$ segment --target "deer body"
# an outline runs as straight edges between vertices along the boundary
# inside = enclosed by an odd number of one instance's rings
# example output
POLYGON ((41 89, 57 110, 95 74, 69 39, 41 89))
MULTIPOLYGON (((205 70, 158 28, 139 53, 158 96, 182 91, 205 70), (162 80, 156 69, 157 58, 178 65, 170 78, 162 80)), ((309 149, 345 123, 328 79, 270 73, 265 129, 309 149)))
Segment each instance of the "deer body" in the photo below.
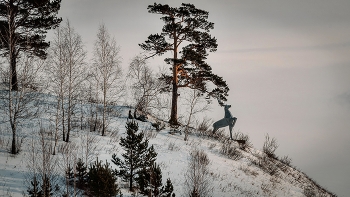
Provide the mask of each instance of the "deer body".
POLYGON ((232 135, 232 129, 234 126, 237 120, 237 118, 232 116, 231 111, 230 113, 229 108, 232 106, 230 105, 223 105, 219 100, 219 104, 224 107, 225 114, 224 118, 218 121, 213 124, 213 133, 214 133, 220 128, 224 127, 229 126, 231 140, 232 138, 233 140, 232 135))

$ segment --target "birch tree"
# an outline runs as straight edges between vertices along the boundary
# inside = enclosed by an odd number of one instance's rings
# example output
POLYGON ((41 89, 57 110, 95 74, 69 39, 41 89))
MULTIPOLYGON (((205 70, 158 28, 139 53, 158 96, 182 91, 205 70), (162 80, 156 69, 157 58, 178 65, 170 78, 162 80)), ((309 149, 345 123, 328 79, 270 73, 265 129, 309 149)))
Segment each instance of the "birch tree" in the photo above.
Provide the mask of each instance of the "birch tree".
POLYGON ((202 150, 193 149, 195 150, 191 150, 190 155, 188 166, 186 172, 185 170, 184 179, 184 185, 185 195, 188 196, 198 197, 201 196, 212 196, 213 189, 212 180, 209 167, 210 165, 210 161, 207 154, 202 150))
POLYGON ((73 28, 68 19, 65 25, 57 29, 51 51, 50 60, 50 69, 49 67, 50 79, 52 84, 52 91, 57 95, 56 116, 55 121, 57 133, 60 127, 62 131, 63 141, 69 142, 70 133, 72 129, 72 122, 74 111, 76 109, 77 99, 80 93, 81 84, 86 78, 86 65, 85 61, 86 57, 86 53, 81 37, 73 28))
MULTIPOLYGON (((39 96, 38 90, 40 82, 40 76, 44 63, 43 61, 39 61, 38 59, 34 57, 25 56, 18 62, 18 76, 21 80, 21 84, 18 84, 18 91, 13 91, 11 87, 11 83, 8 83, 8 89, 0 92, 0 99, 3 100, 1 109, 6 114, 5 118, 4 123, 9 123, 11 129, 12 135, 12 139, 10 151, 11 154, 17 154, 20 150, 18 138, 19 130, 21 127, 24 120, 28 120, 37 117, 39 110, 37 103, 39 96)), ((10 72, 11 68, 5 69, 1 71, 10 72)), ((9 81, 11 80, 11 75, 7 76, 9 81)))
POLYGON ((184 105, 187 110, 188 111, 186 111, 188 115, 187 118, 185 130, 185 136, 184 140, 187 141, 188 139, 189 130, 190 126, 194 119, 196 114, 207 111, 209 108, 208 101, 207 103, 203 97, 202 98, 202 93, 199 91, 195 89, 193 89, 185 96, 184 101, 184 105))
POLYGON ((67 127, 66 142, 69 142, 70 133, 72 129, 72 116, 75 108, 76 100, 80 92, 80 86, 82 82, 86 79, 86 66, 85 62, 86 56, 86 50, 85 52, 84 47, 80 34, 76 33, 73 27, 71 26, 69 21, 67 21, 66 25, 63 30, 64 42, 65 42, 64 46, 66 66, 67 72, 67 90, 66 94, 67 104, 67 127))
POLYGON ((53 150, 53 154, 56 154, 56 148, 59 135, 59 132, 62 132, 63 141, 65 141, 65 120, 64 101, 65 91, 66 85, 67 71, 65 63, 64 50, 64 44, 63 31, 61 27, 58 27, 54 33, 54 38, 51 46, 49 52, 48 65, 46 66, 46 70, 50 85, 49 91, 53 92, 56 96, 56 108, 54 117, 55 133, 54 138, 55 140, 53 150))
POLYGON ((26 163, 27 167, 27 172, 25 178, 25 183, 28 189, 29 196, 41 196, 46 197, 53 196, 57 196, 59 192, 58 190, 59 180, 60 174, 58 168, 58 161, 59 161, 57 157, 52 156, 52 146, 51 142, 48 138, 49 136, 47 135, 49 131, 41 127, 40 130, 37 134, 32 134, 37 136, 38 140, 32 139, 30 142, 29 151, 27 155, 26 154, 27 159, 26 163))
POLYGON ((161 97, 162 89, 163 85, 161 81, 157 79, 153 71, 147 64, 146 60, 142 56, 138 55, 133 58, 129 66, 128 74, 127 76, 130 81, 130 85, 132 90, 132 94, 135 100, 135 109, 144 113, 151 113, 152 109, 159 107, 161 97))
POLYGON ((102 103, 103 107, 102 114, 102 136, 104 136, 108 125, 107 120, 107 108, 109 103, 117 101, 121 96, 123 92, 122 77, 122 69, 120 65, 121 61, 121 58, 119 54, 120 50, 116 43, 115 39, 111 37, 103 23, 99 28, 97 35, 97 39, 94 46, 94 57, 93 61, 94 69, 94 74, 96 82, 96 86, 102 94, 102 103))

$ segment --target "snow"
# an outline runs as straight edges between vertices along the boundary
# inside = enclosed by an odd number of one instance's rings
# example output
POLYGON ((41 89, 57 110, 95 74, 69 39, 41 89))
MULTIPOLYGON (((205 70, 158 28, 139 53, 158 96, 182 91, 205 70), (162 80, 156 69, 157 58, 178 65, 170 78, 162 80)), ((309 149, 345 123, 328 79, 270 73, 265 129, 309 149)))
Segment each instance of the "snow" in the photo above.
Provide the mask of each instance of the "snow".
MULTIPOLYGON (((184 193, 184 174, 187 169, 190 151, 194 149, 203 150, 208 156, 211 162, 209 166, 210 170, 212 191, 213 196, 243 196, 287 196, 300 197, 304 196, 303 192, 305 187, 312 184, 305 174, 289 166, 285 172, 279 170, 279 175, 271 175, 252 163, 253 160, 257 160, 259 155, 263 155, 263 153, 253 147, 246 151, 240 150, 238 144, 233 143, 237 150, 243 157, 237 160, 231 159, 221 153, 222 142, 212 138, 199 136, 195 133, 189 134, 189 141, 184 141, 184 134, 169 134, 171 127, 167 127, 159 132, 152 130, 151 123, 138 121, 139 127, 139 131, 144 131, 149 138, 149 144, 153 145, 158 154, 156 162, 160 165, 162 171, 163 183, 169 177, 173 183, 175 196, 186 196, 184 193)), ((28 172, 27 163, 27 159, 30 152, 30 145, 31 139, 37 139, 35 132, 39 130, 39 125, 49 126, 50 116, 54 111, 53 98, 49 96, 41 105, 47 105, 49 110, 52 106, 52 109, 42 113, 41 117, 24 123, 25 127, 21 130, 21 136, 25 136, 22 147, 22 151, 17 155, 13 155, 9 154, 7 148, 9 145, 11 134, 5 122, 1 125, 0 138, 0 196, 11 196, 16 197, 23 196, 27 189, 25 182, 26 175, 28 172)), ((97 148, 94 153, 94 158, 98 157, 102 162, 108 161, 114 168, 116 167, 111 161, 112 154, 115 153, 120 156, 123 150, 119 144, 120 137, 124 136, 126 132, 125 125, 127 118, 129 107, 118 107, 121 111, 121 117, 112 117, 109 127, 112 132, 107 134, 107 136, 101 136, 97 133, 76 130, 71 135, 71 141, 79 145, 86 134, 96 136, 97 148)), ((127 189, 127 184, 118 179, 118 185, 122 188, 122 192, 125 197, 133 195, 127 189)), ((62 165, 62 154, 58 154, 54 156, 60 161, 58 165, 62 165)), ((83 150, 77 147, 77 154, 81 154, 83 150)), ((5 118, 6 113, 1 113, 1 117, 5 118)), ((325 192, 326 196, 332 196, 325 192)), ((274 160, 276 164, 280 161, 274 160)))

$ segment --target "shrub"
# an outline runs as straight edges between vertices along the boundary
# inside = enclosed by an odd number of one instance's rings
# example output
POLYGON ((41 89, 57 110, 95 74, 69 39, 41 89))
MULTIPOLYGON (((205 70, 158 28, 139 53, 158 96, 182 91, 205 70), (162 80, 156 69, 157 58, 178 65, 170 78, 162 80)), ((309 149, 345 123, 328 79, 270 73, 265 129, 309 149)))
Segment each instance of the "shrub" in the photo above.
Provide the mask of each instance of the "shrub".
POLYGON ((160 121, 156 121, 156 123, 151 123, 151 125, 157 130, 155 131, 160 131, 164 129, 165 129, 165 127, 166 125, 160 121))
POLYGON ((277 166, 270 157, 264 156, 256 155, 256 158, 252 159, 251 158, 251 163, 263 170, 266 173, 270 174, 272 176, 278 176, 279 170, 279 168, 277 166))
POLYGON ((168 150, 172 151, 176 151, 180 150, 180 147, 179 146, 174 143, 176 142, 169 142, 168 146, 168 150))
POLYGON ((226 134, 225 136, 225 130, 223 129, 219 129, 213 134, 211 134, 211 136, 212 138, 222 142, 223 140, 227 140, 229 138, 226 134))
POLYGON ((282 170, 280 171, 286 172, 288 171, 288 167, 291 167, 291 160, 292 162, 291 158, 287 157, 289 156, 286 156, 282 157, 276 165, 278 165, 276 166, 282 170))
POLYGON ((270 138, 268 134, 267 133, 263 147, 263 151, 267 156, 272 158, 276 158, 275 153, 275 152, 278 147, 277 140, 274 138, 270 138))
POLYGON ((99 119, 92 117, 88 119, 89 129, 90 127, 90 132, 97 132, 95 131, 99 132, 102 131, 102 121, 99 119))
POLYGON ((292 160, 292 159, 287 156, 285 156, 281 158, 280 161, 281 162, 286 165, 289 166, 291 166, 292 160))
MULTIPOLYGON (((22 147, 24 140, 26 136, 22 136, 16 135, 15 145, 14 154, 18 154, 22 151, 22 147)), ((10 138, 9 140, 7 140, 6 145, 6 149, 10 154, 12 150, 12 144, 10 138)))
POLYGON ((234 141, 237 141, 239 145, 239 148, 242 150, 246 150, 252 147, 252 145, 250 141, 250 137, 246 134, 241 133, 239 132, 235 132, 232 137, 234 141), (245 143, 240 143, 239 141, 243 141, 245 143))
POLYGON ((205 118, 201 119, 203 120, 197 124, 197 131, 198 131, 200 136, 210 136, 212 133, 212 128, 211 130, 212 124, 212 123, 211 119, 205 117, 205 118))
POLYGON ((312 197, 316 196, 316 192, 314 188, 310 186, 308 186, 304 188, 303 193, 306 197, 312 197))
POLYGON ((216 147, 217 144, 215 143, 210 143, 208 148, 211 150, 216 147))
POLYGON ((254 176, 256 177, 259 173, 257 171, 253 170, 248 166, 244 165, 240 165, 238 169, 244 172, 245 174, 254 176))
POLYGON ((190 153, 190 157, 188 167, 186 172, 185 173, 185 186, 186 196, 211 196, 212 188, 212 180, 211 176, 209 172, 209 167, 210 161, 206 153, 202 150, 194 150, 190 153))
POLYGON ((236 161, 242 158, 243 157, 241 153, 238 149, 238 148, 233 145, 232 140, 227 139, 222 141, 221 150, 221 154, 222 154, 226 156, 231 159, 236 160, 236 161))
POLYGON ((158 133, 159 132, 156 132, 149 128, 150 129, 146 129, 142 131, 144 135, 144 138, 147 140, 149 140, 157 137, 158 133))

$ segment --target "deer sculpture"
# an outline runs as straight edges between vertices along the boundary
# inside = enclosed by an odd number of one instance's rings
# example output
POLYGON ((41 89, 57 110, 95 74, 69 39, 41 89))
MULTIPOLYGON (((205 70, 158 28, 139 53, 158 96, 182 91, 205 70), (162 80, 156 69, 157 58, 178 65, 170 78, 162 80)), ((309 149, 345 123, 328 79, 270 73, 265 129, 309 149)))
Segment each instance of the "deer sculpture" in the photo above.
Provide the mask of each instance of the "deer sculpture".
POLYGON ((216 121, 213 125, 213 134, 220 128, 224 127, 229 126, 230 133, 230 137, 233 141, 232 134, 232 129, 234 126, 237 120, 237 118, 232 116, 231 111, 230 113, 229 109, 231 106, 232 105, 228 105, 224 104, 221 100, 218 100, 220 106, 224 107, 225 114, 224 118, 218 121, 216 121))

